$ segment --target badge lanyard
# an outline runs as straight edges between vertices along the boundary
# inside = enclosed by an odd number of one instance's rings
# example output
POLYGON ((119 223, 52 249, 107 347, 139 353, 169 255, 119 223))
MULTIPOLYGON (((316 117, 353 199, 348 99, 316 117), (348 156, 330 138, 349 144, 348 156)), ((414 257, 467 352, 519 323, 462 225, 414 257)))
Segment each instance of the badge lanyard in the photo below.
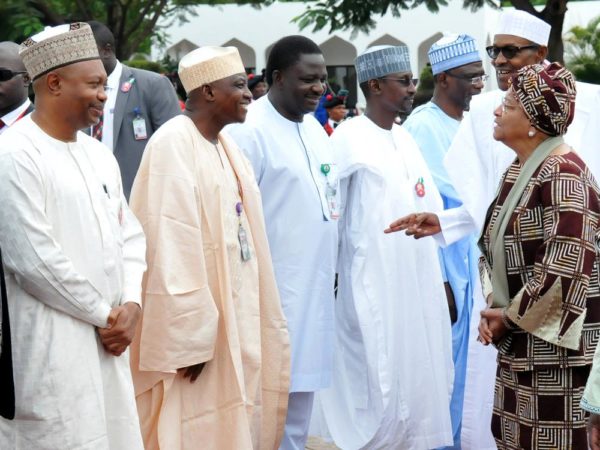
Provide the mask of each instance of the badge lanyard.
MULTIPOLYGON (((247 261, 251 259, 251 253, 247 233, 242 223, 241 216, 243 212, 243 188, 240 179, 228 153, 223 146, 224 153, 225 153, 236 180, 238 191, 241 201, 235 203, 235 209, 238 219, 238 240, 240 245, 242 261, 247 261)), ((220 154, 218 144, 215 144, 216 149, 218 154, 220 154)))

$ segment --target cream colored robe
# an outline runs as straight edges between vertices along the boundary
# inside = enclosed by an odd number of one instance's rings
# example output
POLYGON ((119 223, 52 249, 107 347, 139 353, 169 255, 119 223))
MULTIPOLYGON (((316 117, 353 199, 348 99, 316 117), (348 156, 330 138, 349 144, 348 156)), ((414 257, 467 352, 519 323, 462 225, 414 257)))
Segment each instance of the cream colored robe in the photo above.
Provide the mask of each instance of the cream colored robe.
POLYGON ((289 342, 286 323, 281 309, 265 232, 260 195, 251 167, 232 141, 221 133, 218 149, 201 135, 189 117, 179 116, 169 121, 154 134, 148 144, 132 190, 130 206, 141 222, 147 237, 147 260, 149 268, 144 282, 143 317, 132 347, 132 369, 140 418, 146 449, 204 449, 208 450, 277 449, 282 436, 286 416, 289 379, 289 342), (244 208, 241 218, 248 235, 252 256, 250 261, 242 262, 238 238, 238 219, 234 206, 240 199, 233 168, 240 178, 244 208), (176 370, 203 362, 207 362, 199 378, 192 383, 176 370))

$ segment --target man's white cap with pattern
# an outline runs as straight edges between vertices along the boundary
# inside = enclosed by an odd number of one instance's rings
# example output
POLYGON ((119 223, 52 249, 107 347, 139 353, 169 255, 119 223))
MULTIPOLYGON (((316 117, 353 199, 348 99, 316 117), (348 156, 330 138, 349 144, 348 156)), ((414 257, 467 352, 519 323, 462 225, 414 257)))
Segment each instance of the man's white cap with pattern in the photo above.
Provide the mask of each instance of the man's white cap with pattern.
POLYGON ((97 45, 90 27, 87 23, 77 22, 53 27, 47 27, 41 32, 25 40, 21 45, 19 53, 30 77, 34 80, 54 69, 79 62, 96 59, 100 59, 97 45))
POLYGON ((355 65, 359 84, 372 79, 379 78, 392 73, 403 72, 410 72, 411 70, 408 47, 404 45, 398 46, 383 45, 369 48, 355 59, 355 65))
POLYGON ((524 11, 518 10, 512 10, 501 13, 499 25, 496 34, 511 35, 524 38, 532 42, 547 47, 551 29, 551 26, 542 20, 524 11))
POLYGON ((433 75, 458 67, 468 64, 481 61, 474 38, 465 34, 459 35, 453 34, 449 34, 436 41, 428 51, 428 55, 431 65, 433 75))
POLYGON ((184 56, 180 61, 178 71, 180 79, 187 94, 203 85, 240 73, 245 73, 245 69, 237 48, 233 47, 226 47, 206 46, 194 50, 184 56))

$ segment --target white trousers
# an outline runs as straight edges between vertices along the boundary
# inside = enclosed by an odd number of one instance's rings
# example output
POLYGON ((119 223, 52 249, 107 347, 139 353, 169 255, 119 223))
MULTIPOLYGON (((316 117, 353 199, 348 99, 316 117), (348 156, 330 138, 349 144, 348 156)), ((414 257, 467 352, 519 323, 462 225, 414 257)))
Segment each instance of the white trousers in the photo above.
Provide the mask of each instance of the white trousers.
POLYGON ((288 409, 283 439, 281 443, 280 450, 304 450, 308 436, 310 422, 313 406, 314 392, 294 392, 289 394, 288 409))

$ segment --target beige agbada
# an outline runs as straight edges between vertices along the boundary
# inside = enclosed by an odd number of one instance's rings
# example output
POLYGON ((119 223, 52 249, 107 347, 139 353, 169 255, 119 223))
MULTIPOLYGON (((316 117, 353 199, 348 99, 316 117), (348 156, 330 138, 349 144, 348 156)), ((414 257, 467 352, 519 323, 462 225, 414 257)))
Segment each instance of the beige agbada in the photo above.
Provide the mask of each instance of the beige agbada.
POLYGON ((142 431, 146 449, 213 449, 217 450, 278 449, 286 417, 290 367, 287 326, 281 309, 266 237, 260 195, 251 167, 233 142, 221 133, 217 147, 204 139, 190 119, 183 115, 171 119, 153 135, 146 148, 131 194, 131 207, 146 232, 148 272, 144 281, 143 317, 131 349, 132 370, 142 431), (247 233, 252 253, 251 261, 242 262, 238 237, 238 218, 234 205, 240 200, 235 174, 239 177, 243 194, 242 224, 247 233), (193 384, 177 369, 207 361, 200 376, 193 384))

